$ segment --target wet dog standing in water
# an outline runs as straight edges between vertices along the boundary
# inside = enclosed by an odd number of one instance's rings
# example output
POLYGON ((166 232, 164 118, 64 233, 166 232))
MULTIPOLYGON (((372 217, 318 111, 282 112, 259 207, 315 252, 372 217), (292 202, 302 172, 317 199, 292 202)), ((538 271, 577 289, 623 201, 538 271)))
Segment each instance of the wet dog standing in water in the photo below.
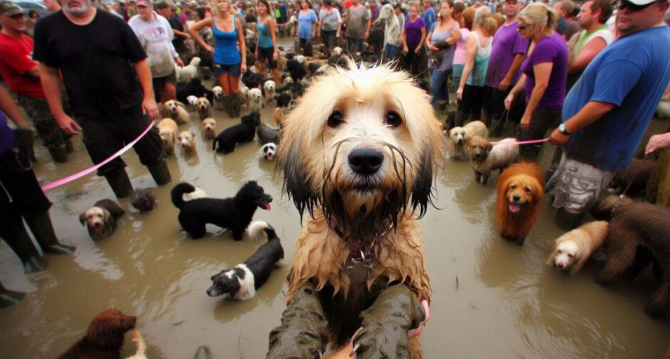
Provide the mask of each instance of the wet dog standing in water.
MULTIPOLYGON (((304 285, 314 284, 329 324, 329 335, 335 347, 344 345, 363 322, 364 330, 353 340, 360 350, 358 354, 375 351, 384 345, 391 345, 393 351, 417 358, 422 356, 418 337, 408 342, 407 330, 416 324, 409 308, 405 307, 398 313, 390 313, 384 318, 377 318, 384 330, 376 331, 366 325, 369 314, 378 303, 370 304, 388 290, 390 284, 397 288, 406 288, 415 301, 430 300, 432 292, 425 265, 423 235, 417 220, 425 213, 431 200, 432 181, 439 162, 443 161, 445 150, 440 123, 435 116, 426 93, 416 86, 405 72, 393 72, 389 67, 358 68, 352 61, 347 69, 332 69, 325 75, 317 78, 285 120, 278 160, 284 172, 285 188, 300 212, 309 214, 297 242, 295 255, 288 278, 287 302, 290 310, 292 300, 304 285), (402 319, 404 327, 391 325, 393 319, 402 319), (398 329, 401 333, 392 340, 388 334, 398 329)), ((271 338, 271 343, 282 342, 271 338)))

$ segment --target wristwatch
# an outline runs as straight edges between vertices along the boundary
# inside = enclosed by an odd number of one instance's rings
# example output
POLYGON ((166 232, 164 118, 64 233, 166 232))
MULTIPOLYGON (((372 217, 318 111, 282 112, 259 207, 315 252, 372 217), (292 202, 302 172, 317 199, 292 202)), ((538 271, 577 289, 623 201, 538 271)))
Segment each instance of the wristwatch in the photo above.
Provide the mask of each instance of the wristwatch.
POLYGON ((558 128, 559 132, 561 132, 563 134, 568 136, 572 134, 569 132, 564 124, 560 124, 558 128))

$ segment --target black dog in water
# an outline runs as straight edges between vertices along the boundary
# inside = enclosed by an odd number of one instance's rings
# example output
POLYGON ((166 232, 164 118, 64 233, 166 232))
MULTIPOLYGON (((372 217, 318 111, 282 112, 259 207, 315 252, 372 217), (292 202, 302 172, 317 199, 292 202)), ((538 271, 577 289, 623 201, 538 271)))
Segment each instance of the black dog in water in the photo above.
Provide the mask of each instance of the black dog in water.
POLYGON ((248 181, 233 198, 220 199, 210 198, 200 198, 189 201, 183 201, 183 194, 193 192, 193 186, 187 183, 181 183, 174 187, 171 193, 172 202, 180 211, 178 218, 182 228, 190 234, 193 239, 198 239, 203 237, 206 231, 205 225, 209 223, 232 230, 234 240, 238 241, 242 239, 243 232, 250 223, 257 207, 269 210, 272 197, 264 193, 264 189, 254 181, 248 181))
POLYGON ((255 135, 256 129, 260 124, 260 112, 253 112, 245 116, 242 116, 241 123, 228 128, 222 131, 214 140, 212 145, 212 149, 223 154, 233 152, 235 147, 236 143, 243 143, 252 141, 255 135))

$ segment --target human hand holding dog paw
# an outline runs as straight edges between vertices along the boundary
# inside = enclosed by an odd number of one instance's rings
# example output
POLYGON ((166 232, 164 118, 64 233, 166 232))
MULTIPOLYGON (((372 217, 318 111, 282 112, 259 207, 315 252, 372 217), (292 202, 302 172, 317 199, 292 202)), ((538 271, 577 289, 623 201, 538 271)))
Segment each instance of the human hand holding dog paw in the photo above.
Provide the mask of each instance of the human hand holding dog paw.
POLYGON ((70 135, 78 135, 81 131, 81 127, 69 116, 65 114, 61 116, 56 117, 57 122, 60 128, 65 132, 70 135))

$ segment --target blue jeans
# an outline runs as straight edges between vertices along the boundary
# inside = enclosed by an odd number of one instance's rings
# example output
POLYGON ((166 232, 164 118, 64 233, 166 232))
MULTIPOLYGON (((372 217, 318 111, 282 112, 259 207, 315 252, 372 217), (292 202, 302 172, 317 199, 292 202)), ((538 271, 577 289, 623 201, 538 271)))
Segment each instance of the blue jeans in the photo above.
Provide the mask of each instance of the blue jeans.
POLYGON ((430 82, 431 103, 436 110, 438 107, 438 101, 448 101, 449 97, 447 85, 448 78, 452 71, 450 67, 449 69, 443 71, 433 70, 431 75, 430 82))
POLYGON ((363 50, 363 45, 364 39, 356 39, 348 37, 346 37, 347 51, 348 53, 353 54, 357 52, 362 52, 363 50))
POLYGON ((384 52, 384 58, 385 62, 389 62, 398 59, 401 50, 400 46, 396 46, 388 44, 387 44, 385 49, 384 52))

